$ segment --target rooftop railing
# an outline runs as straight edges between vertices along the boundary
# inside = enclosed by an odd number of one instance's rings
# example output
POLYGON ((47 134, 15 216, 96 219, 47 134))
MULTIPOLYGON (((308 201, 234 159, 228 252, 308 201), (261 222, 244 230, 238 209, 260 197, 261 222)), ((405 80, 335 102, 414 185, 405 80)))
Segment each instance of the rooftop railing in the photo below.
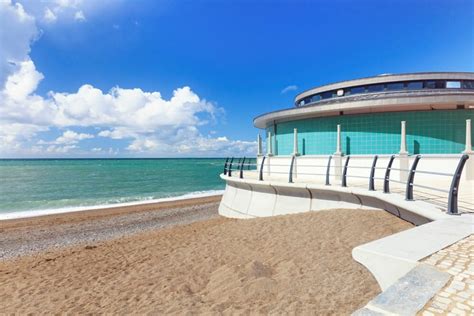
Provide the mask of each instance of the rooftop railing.
MULTIPOLYGON (((376 191, 375 180, 383 181, 383 193, 390 194, 390 183, 397 183, 405 186, 405 200, 410 201, 414 201, 413 191, 414 187, 446 193, 448 194, 447 213, 451 215, 459 214, 458 205, 458 197, 460 181, 464 166, 469 156, 464 153, 459 159, 454 173, 448 173, 424 170, 417 170, 419 162, 423 157, 422 155, 415 155, 410 169, 400 168, 394 168, 393 163, 396 157, 394 154, 390 156, 386 167, 377 167, 379 155, 373 156, 371 166, 360 166, 350 165, 351 155, 345 156, 345 160, 341 174, 331 173, 331 169, 333 156, 327 156, 327 164, 323 165, 308 165, 306 164, 302 167, 320 168, 324 168, 325 172, 299 172, 296 174, 301 175, 315 177, 320 180, 324 179, 324 184, 328 186, 331 185, 331 178, 340 178, 340 185, 343 187, 349 187, 348 179, 354 178, 367 180, 367 189, 370 191, 376 191), (451 180, 449 189, 445 189, 432 186, 423 185, 415 183, 415 174, 423 174, 440 177, 444 177, 451 180), (398 171, 407 173, 407 181, 401 181, 391 178, 391 171, 398 171), (366 175, 349 175, 347 171, 351 169, 360 169, 368 171, 366 175), (375 177, 376 170, 384 170, 384 177, 375 177)), ((272 163, 270 167, 279 167, 279 171, 272 171, 269 169, 264 173, 264 170, 267 157, 263 155, 258 165, 256 159, 250 160, 246 158, 227 158, 224 165, 224 175, 232 177, 237 173, 240 179, 244 179, 244 170, 251 170, 258 173, 258 181, 264 181, 264 174, 269 177, 273 174, 280 175, 287 175, 289 184, 294 182, 294 173, 296 156, 293 155, 289 164, 278 164, 272 163), (288 171, 280 171, 285 167, 288 171)))

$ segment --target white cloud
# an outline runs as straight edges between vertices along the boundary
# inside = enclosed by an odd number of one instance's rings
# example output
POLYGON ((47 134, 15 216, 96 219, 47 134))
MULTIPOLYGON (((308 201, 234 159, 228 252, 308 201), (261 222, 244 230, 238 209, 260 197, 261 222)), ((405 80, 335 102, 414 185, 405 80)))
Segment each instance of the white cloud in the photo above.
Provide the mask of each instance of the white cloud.
POLYGON ((16 101, 23 100, 36 90, 39 83, 44 77, 41 73, 37 72, 34 64, 31 60, 27 60, 18 64, 20 68, 14 73, 9 76, 5 84, 5 92, 8 97, 16 101))
POLYGON ((64 132, 62 136, 58 137, 55 142, 58 144, 73 144, 77 143, 82 140, 94 138, 94 135, 83 133, 77 133, 73 131, 69 130, 68 130, 64 132))
POLYGON ((52 1, 58 6, 56 7, 65 8, 76 8, 81 4, 84 2, 81 0, 54 0, 56 1, 52 1))
POLYGON ((120 0, 90 0, 86 1, 80 0, 69 1, 61 0, 21 0, 22 5, 29 14, 30 16, 37 17, 37 21, 40 25, 47 24, 75 22, 81 22, 86 21, 86 15, 95 11, 115 5, 116 6, 120 0))
POLYGON ((82 10, 80 10, 75 13, 74 18, 77 22, 78 21, 82 22, 86 20, 85 16, 82 10))
POLYGON ((78 148, 78 146, 74 145, 69 145, 61 146, 51 145, 46 148, 46 152, 48 153, 57 154, 64 154, 69 152, 73 150, 78 148))
POLYGON ((31 41, 34 41, 39 33, 36 27, 35 18, 26 13, 23 7, 19 2, 14 4, 9 0, 1 0, 0 5, 0 89, 2 89, 8 76, 19 70, 21 63, 30 60, 29 54, 31 41))
POLYGON ((46 7, 44 12, 43 19, 48 23, 52 23, 56 21, 57 20, 57 16, 54 13, 50 8, 46 7))
MULTIPOLYGON (((0 0, 0 30, 1 34, 0 59, 1 75, 0 80, 0 155, 23 155, 43 153, 58 154, 73 153, 81 149, 79 145, 81 140, 94 138, 95 135, 73 131, 83 128, 93 128, 99 131, 97 135, 103 138, 120 139, 127 143, 126 150, 131 153, 144 153, 152 155, 223 155, 230 150, 248 152, 255 152, 255 142, 235 141, 223 136, 218 136, 215 131, 206 136, 199 130, 201 126, 215 122, 224 110, 198 96, 189 86, 177 88, 170 99, 164 99, 159 91, 148 92, 138 88, 130 89, 115 87, 105 92, 88 84, 83 84, 75 93, 50 91, 46 97, 35 94, 36 90, 44 76, 36 68, 29 55, 31 44, 40 32, 36 26, 34 17, 26 12, 21 4, 14 4, 6 0, 0 0), (42 133, 52 129, 65 130, 63 134, 52 141, 41 141, 42 133)), ((49 1, 50 11, 56 16, 66 8, 74 8, 77 13, 82 1, 49 1)), ((117 156, 119 149, 110 148, 101 152, 117 156)), ((38 13, 42 19, 45 10, 38 13)))
POLYGON ((297 90, 299 88, 295 85, 289 85, 287 86, 281 90, 281 94, 283 94, 288 93, 288 92, 297 90))

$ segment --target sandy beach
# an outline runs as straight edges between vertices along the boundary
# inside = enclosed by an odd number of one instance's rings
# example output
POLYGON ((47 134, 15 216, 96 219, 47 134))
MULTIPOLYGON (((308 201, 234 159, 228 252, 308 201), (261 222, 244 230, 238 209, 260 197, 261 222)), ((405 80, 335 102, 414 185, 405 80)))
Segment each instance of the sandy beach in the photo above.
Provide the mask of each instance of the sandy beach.
POLYGON ((380 291, 376 281, 366 269, 351 258, 351 250, 356 246, 413 226, 383 211, 363 210, 335 210, 248 220, 238 220, 219 217, 217 211, 219 197, 198 199, 121 209, 112 209, 105 212, 92 211, 0 222, 2 259, 0 263, 0 311, 7 313, 82 313, 225 314, 279 314, 284 313, 330 315, 346 315, 362 306, 380 291))

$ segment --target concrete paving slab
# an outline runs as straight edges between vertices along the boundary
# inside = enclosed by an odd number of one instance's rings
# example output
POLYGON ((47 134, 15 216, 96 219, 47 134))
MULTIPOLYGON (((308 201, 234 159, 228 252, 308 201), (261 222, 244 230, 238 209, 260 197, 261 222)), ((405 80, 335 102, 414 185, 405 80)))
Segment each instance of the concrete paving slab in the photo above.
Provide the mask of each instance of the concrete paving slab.
POLYGON ((373 299, 368 305, 369 309, 372 306, 390 313, 400 315, 415 315, 450 279, 450 274, 438 270, 430 265, 422 264, 413 269, 382 293, 373 299))

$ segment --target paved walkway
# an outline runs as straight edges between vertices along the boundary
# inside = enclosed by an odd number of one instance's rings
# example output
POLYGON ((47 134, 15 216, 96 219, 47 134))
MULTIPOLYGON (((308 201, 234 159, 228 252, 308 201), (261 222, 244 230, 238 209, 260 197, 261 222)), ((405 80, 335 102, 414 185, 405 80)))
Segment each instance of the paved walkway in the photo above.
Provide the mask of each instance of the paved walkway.
POLYGON ((442 271, 444 271, 452 275, 451 281, 425 305, 423 309, 419 314, 423 316, 446 315, 474 315, 474 234, 444 249, 441 250, 424 260, 424 263, 430 264, 442 271))

